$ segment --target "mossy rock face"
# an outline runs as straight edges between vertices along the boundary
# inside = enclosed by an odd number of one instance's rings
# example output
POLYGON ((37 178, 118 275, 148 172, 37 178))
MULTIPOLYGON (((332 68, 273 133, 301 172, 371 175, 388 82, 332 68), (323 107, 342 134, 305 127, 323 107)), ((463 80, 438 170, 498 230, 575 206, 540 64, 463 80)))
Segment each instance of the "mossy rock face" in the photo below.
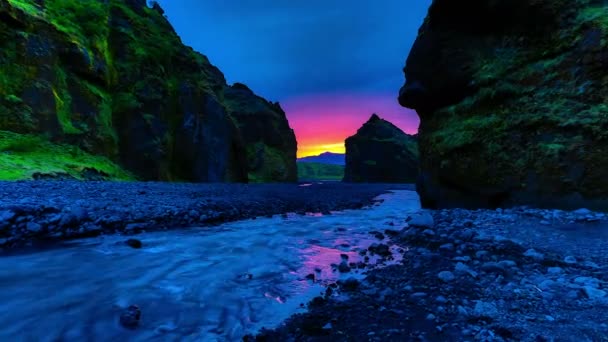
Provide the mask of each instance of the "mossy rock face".
MULTIPOLYGON (((243 137, 249 133, 239 129, 232 115, 232 107, 224 94, 232 91, 225 81, 223 74, 202 55, 183 45, 159 7, 147 8, 145 0, 44 0, 0 0, 0 114, 0 130, 24 134, 45 135, 55 143, 75 146, 87 154, 105 157, 130 171, 143 180, 174 180, 210 182, 247 181, 248 166, 247 151, 252 148, 243 137)), ((245 108, 239 111, 257 114, 258 102, 272 108, 269 103, 250 92, 244 96, 245 108)), ((261 115, 258 120, 268 127, 275 126, 274 118, 261 115)), ((288 156, 281 144, 271 147, 288 156)), ((280 174, 276 180, 285 180, 280 174)))
POLYGON ((238 83, 225 90, 224 97, 229 112, 241 132, 242 138, 247 148, 247 162, 249 166, 250 180, 260 182, 294 182, 298 179, 296 162, 297 146, 295 135, 288 122, 285 113, 279 104, 269 102, 262 98, 257 96, 244 85, 238 83))
POLYGON ((371 118, 358 130, 356 134, 348 138, 345 143, 346 151, 346 163, 344 177, 344 182, 387 183, 414 183, 418 174, 418 155, 416 137, 408 135, 389 122, 373 114, 371 118))
POLYGON ((568 208, 585 207, 608 210, 608 184, 605 171, 608 166, 608 82, 608 6, 605 2, 580 0, 544 0, 532 1, 516 0, 455 2, 447 0, 434 0, 409 56, 404 70, 407 81, 401 90, 399 99, 402 105, 417 110, 421 120, 419 135, 421 166, 418 190, 425 207, 501 207, 515 205, 527 205, 568 208))

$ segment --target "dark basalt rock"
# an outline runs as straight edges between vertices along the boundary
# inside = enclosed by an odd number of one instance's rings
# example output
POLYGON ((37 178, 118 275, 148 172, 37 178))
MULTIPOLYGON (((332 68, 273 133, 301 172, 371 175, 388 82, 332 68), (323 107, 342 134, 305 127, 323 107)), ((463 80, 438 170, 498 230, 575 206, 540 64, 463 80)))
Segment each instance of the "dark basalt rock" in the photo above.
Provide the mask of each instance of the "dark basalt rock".
MULTIPOLYGON (((31 0, 13 2, 0 0, 0 131, 38 135, 62 146, 77 146, 87 154, 106 157, 109 163, 118 164, 142 180, 173 180, 199 182, 248 182, 248 177, 266 181, 296 181, 295 157, 296 143, 294 135, 280 106, 260 98, 243 84, 228 86, 222 73, 204 56, 184 45, 167 20, 157 2, 151 2, 148 8, 146 0, 119 0, 97 1, 87 7, 76 1, 66 5, 56 0, 37 1, 31 0), (55 17, 68 11, 70 16, 55 17)), ((110 180, 119 175, 109 175, 110 180)))
POLYGON ((296 160, 297 144, 294 132, 289 126, 285 113, 278 103, 271 103, 262 98, 257 96, 245 85, 237 83, 225 90, 225 99, 228 104, 229 114, 235 121, 239 129, 246 148, 247 164, 249 168, 249 180, 254 181, 272 181, 293 182, 297 181, 297 171, 296 160))
POLYGON ((419 135, 421 172, 417 184, 423 206, 432 208, 449 207, 502 207, 516 205, 569 208, 584 207, 608 210, 608 186, 604 171, 608 166, 608 108, 606 101, 608 82, 605 71, 608 66, 608 43, 599 37, 608 35, 608 4, 604 1, 566 0, 512 1, 480 1, 457 2, 446 0, 434 0, 408 58, 404 70, 407 82, 400 91, 399 100, 402 105, 417 110, 421 120, 419 135))
POLYGON ((141 241, 137 239, 129 239, 125 241, 125 244, 135 249, 140 249, 143 245, 141 241))
POLYGON ((406 134, 388 121, 384 120, 373 114, 371 118, 359 129, 355 135, 346 139, 346 162, 344 182, 374 182, 397 183, 413 183, 418 173, 417 146, 415 137, 406 134))
POLYGON ((135 329, 139 324, 141 317, 141 311, 139 307, 135 305, 131 305, 121 313, 120 318, 120 324, 124 327, 130 329, 135 329))

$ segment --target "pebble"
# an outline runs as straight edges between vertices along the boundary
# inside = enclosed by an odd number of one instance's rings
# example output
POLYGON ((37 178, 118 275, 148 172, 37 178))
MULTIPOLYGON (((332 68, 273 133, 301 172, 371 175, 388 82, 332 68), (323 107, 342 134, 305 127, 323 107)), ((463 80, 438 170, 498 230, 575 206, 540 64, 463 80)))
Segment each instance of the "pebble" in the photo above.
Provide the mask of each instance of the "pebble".
POLYGON ((563 269, 560 267, 550 267, 547 269, 547 273, 552 274, 559 274, 563 272, 563 269))
POLYGON ((523 255, 527 257, 529 257, 535 260, 540 261, 544 259, 544 255, 541 253, 533 249, 528 249, 523 255))
POLYGON ((473 315, 477 316, 478 317, 485 317, 494 318, 500 315, 498 310, 494 304, 487 302, 482 301, 478 301, 475 306, 473 310, 473 315))
POLYGON ((443 304, 447 302, 447 299, 445 297, 441 296, 436 296, 438 297, 434 300, 438 303, 443 304))
POLYGON ((0 211, 0 223, 6 222, 12 220, 16 215, 13 211, 7 210, 2 210, 4 211, 0 211))
POLYGON ((486 272, 493 273, 505 273, 505 267, 496 262, 486 262, 482 264, 481 269, 486 272))
POLYGON ((436 318, 437 317, 433 314, 431 313, 427 315, 426 319, 429 320, 435 320, 436 318))
POLYGON ((468 274, 475 278, 478 276, 478 273, 469 268, 467 265, 461 262, 458 262, 455 266, 455 272, 461 274, 468 274))
POLYGON ((122 326, 130 329, 134 329, 138 326, 141 316, 141 311, 139 307, 135 305, 131 305, 121 313, 120 318, 120 322, 122 326))
POLYGON ((592 214, 592 210, 591 212, 590 210, 585 208, 580 208, 582 209, 575 210, 573 213, 577 215, 581 215, 582 216, 592 214))
POLYGON ((438 278, 443 281, 445 282, 449 282, 454 280, 455 278, 454 274, 452 272, 448 271, 443 271, 438 274, 438 278))
POLYGON ((410 217, 410 220, 407 222, 410 226, 424 228, 432 228, 434 225, 434 220, 431 214, 427 212, 421 212, 423 213, 416 214, 410 217))
POLYGON ((146 224, 142 223, 132 223, 127 225, 126 224, 125 230, 128 231, 141 230, 145 228, 146 228, 146 224))
POLYGON ((601 282, 599 279, 591 277, 587 277, 581 276, 582 277, 577 277, 574 279, 574 283, 581 285, 591 286, 598 289, 601 282))
POLYGON ((347 291, 353 291, 357 289, 359 287, 360 283, 357 279, 351 277, 343 281, 339 281, 339 285, 341 286, 342 290, 347 291))
POLYGON ((435 232, 431 229, 425 229, 422 233, 423 235, 430 236, 434 236, 435 234, 435 232))
POLYGON ((142 243, 140 240, 136 239, 128 239, 128 240, 124 242, 129 246, 133 248, 138 249, 142 247, 142 243))
POLYGON ((479 250, 481 251, 476 251, 475 253, 475 257, 478 259, 480 259, 485 256, 489 254, 489 252, 484 250, 479 250))
POLYGON ((558 283, 550 279, 547 279, 542 281, 538 284, 538 288, 539 288, 542 290, 549 290, 558 285, 558 283))
POLYGON ((577 259, 575 257, 571 256, 567 256, 564 258, 564 262, 568 264, 575 264, 577 263, 577 259))
POLYGON ((516 267, 517 265, 517 263, 511 260, 501 260, 503 261, 499 261, 498 264, 499 265, 505 268, 516 267))
POLYGON ((423 292, 416 292, 410 295, 412 296, 410 297, 415 298, 423 298, 427 296, 427 293, 423 292))
POLYGON ((35 222, 31 222, 31 221, 26 224, 26 229, 31 232, 34 233, 40 232, 42 230, 42 226, 39 224, 35 222))
POLYGON ((345 263, 344 261, 339 264, 338 269, 340 273, 347 273, 351 271, 351 269, 346 262, 345 263))
POLYGON ((597 299, 605 297, 607 295, 606 291, 600 290, 592 286, 584 286, 583 288, 583 292, 586 296, 588 298, 594 300, 592 299, 597 299))
POLYGON ((445 244, 444 244, 439 247, 441 251, 442 250, 451 251, 454 249, 454 244, 452 243, 447 243, 445 244))
POLYGON ((593 262, 589 261, 585 261, 584 263, 583 261, 583 266, 590 267, 588 268, 598 269, 600 268, 599 265, 593 262))

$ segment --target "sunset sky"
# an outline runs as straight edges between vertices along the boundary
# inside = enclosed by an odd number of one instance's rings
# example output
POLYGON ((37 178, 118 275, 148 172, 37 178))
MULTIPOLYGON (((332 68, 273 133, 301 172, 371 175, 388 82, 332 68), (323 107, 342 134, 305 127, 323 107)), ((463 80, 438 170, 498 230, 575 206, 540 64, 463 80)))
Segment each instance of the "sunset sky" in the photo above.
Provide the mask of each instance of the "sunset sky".
POLYGON ((376 2, 367 0, 319 0, 297 1, 271 0, 233 0, 211 1, 189 0, 159 0, 171 22, 184 42, 209 57, 212 63, 221 69, 229 83, 240 82, 248 85, 253 91, 271 101, 279 101, 286 112, 291 126, 295 130, 298 143, 298 157, 317 154, 325 151, 344 152, 344 139, 353 134, 374 112, 409 133, 416 133, 419 119, 414 112, 399 106, 396 99, 404 80, 402 69, 419 27, 432 0, 385 0, 376 2))

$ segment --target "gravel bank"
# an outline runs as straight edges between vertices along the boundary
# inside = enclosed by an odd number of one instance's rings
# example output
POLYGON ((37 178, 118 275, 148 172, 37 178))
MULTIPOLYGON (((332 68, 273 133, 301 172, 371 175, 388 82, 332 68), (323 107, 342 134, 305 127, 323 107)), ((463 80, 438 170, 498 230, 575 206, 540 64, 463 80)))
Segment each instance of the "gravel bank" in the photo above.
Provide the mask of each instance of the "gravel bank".
POLYGON ((0 247, 4 249, 66 239, 117 233, 132 234, 145 231, 183 227, 212 225, 224 222, 285 213, 327 212, 337 210, 360 208, 373 202, 373 198, 391 189, 413 189, 412 185, 378 184, 360 185, 336 183, 314 184, 307 186, 292 184, 197 184, 171 183, 41 181, 0 182, 0 247))
POLYGON ((403 260, 401 264, 370 270, 363 281, 353 280, 331 285, 324 296, 315 298, 309 305, 308 313, 294 316, 276 330, 265 330, 255 337, 249 336, 244 340, 271 341, 563 341, 608 341, 608 283, 607 254, 608 223, 604 214, 581 210, 570 212, 520 208, 505 210, 460 210, 424 211, 405 222, 386 222, 377 228, 385 233, 378 236, 382 244, 396 244, 402 248, 403 260))

